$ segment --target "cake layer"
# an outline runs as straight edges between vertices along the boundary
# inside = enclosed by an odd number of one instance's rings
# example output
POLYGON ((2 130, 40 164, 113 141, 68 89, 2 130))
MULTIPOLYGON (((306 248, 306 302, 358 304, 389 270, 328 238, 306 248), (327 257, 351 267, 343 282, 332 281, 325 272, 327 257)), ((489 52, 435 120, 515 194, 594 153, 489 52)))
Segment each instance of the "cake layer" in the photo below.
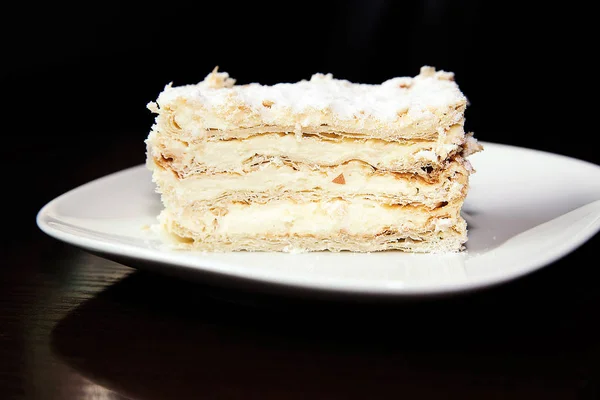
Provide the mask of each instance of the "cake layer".
POLYGON ((341 250, 362 251, 373 251, 389 249, 401 249, 415 251, 459 251, 466 240, 466 223, 460 215, 461 202, 451 203, 432 211, 421 207, 403 206, 388 206, 366 199, 354 199, 350 201, 337 199, 328 201, 300 203, 286 200, 278 200, 263 204, 230 203, 225 208, 211 212, 199 211, 189 208, 167 208, 160 215, 162 229, 178 240, 179 246, 209 251, 253 250, 288 251, 341 250))
POLYGON ((292 83, 279 83, 271 86, 254 83, 237 86, 227 73, 214 71, 198 84, 173 87, 167 84, 156 101, 148 103, 148 108, 159 115, 156 120, 156 129, 180 131, 182 135, 197 137, 239 138, 264 132, 274 132, 315 133, 320 132, 343 133, 360 137, 390 140, 412 139, 435 140, 440 132, 461 121, 468 101, 454 81, 452 72, 437 71, 432 67, 424 66, 416 77, 396 77, 379 84, 354 83, 341 79, 334 79, 331 74, 314 74, 311 79, 292 83))
POLYGON ((425 167, 439 168, 447 158, 461 152, 466 139, 462 125, 454 125, 435 142, 425 141, 414 141, 392 142, 375 139, 362 140, 344 139, 337 137, 304 136, 300 139, 294 135, 279 133, 260 134, 243 139, 221 140, 197 140, 189 142, 168 135, 158 134, 150 135, 148 142, 149 153, 159 162, 168 162, 171 168, 181 176, 196 172, 218 173, 223 172, 246 172, 252 170, 256 164, 277 157, 293 163, 300 163, 318 166, 334 166, 353 160, 362 161, 379 170, 416 172, 425 167))
POLYGON ((255 170, 242 174, 236 173, 200 174, 181 179, 169 169, 156 168, 153 178, 163 196, 163 201, 168 205, 178 202, 196 203, 198 208, 204 203, 216 204, 231 201, 264 203, 277 198, 293 199, 299 202, 323 200, 338 198, 350 199, 359 197, 372 199, 389 204, 404 204, 417 203, 433 209, 443 202, 451 202, 466 196, 470 165, 463 159, 459 157, 439 171, 435 179, 428 180, 413 174, 388 173, 376 170, 362 162, 352 161, 339 166, 314 169, 304 165, 293 166, 274 162, 266 164, 255 170))

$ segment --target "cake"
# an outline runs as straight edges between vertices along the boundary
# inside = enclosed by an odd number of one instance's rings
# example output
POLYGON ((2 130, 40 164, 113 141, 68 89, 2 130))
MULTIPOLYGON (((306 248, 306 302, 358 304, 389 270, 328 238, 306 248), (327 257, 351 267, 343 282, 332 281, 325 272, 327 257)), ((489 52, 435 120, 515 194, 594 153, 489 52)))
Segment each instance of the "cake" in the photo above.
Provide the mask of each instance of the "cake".
POLYGON ((483 148, 464 127, 467 99, 455 81, 453 73, 424 65, 415 77, 395 77, 378 84, 357 83, 320 73, 296 82, 265 85, 259 83, 239 84, 226 73, 215 68, 200 83, 177 86, 169 84, 147 106, 156 116, 146 141, 147 164, 163 206, 156 224, 166 242, 177 248, 212 252, 247 251, 301 252, 314 251, 370 252, 392 250, 422 253, 459 252, 464 250, 469 234, 461 211, 469 186, 469 177, 474 171, 467 158, 483 148))

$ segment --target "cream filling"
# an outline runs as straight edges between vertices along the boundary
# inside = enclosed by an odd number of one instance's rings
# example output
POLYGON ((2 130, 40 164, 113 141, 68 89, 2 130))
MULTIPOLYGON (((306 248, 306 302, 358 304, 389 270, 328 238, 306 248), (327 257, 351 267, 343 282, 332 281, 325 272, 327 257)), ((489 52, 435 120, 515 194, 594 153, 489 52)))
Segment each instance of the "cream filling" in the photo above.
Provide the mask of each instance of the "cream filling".
POLYGON ((300 203, 282 200, 270 202, 264 205, 253 203, 248 204, 238 203, 229 203, 224 214, 216 215, 208 211, 196 211, 190 208, 167 209, 162 212, 160 218, 164 226, 173 221, 199 236, 225 236, 248 235, 268 236, 273 235, 311 235, 324 237, 334 235, 363 235, 367 236, 403 233, 408 237, 426 232, 437 232, 441 234, 456 225, 461 225, 460 204, 446 207, 434 213, 410 207, 389 207, 376 202, 363 199, 354 199, 350 201, 334 199, 328 201, 300 203))
POLYGON ((150 135, 148 142, 152 155, 157 158, 172 159, 171 163, 176 170, 189 171, 196 169, 207 169, 214 172, 225 171, 241 172, 253 164, 267 158, 278 157, 291 162, 304 163, 311 165, 331 166, 354 160, 360 160, 378 169, 393 170, 402 170, 415 165, 438 165, 463 144, 465 135, 462 125, 455 125, 435 141, 394 142, 375 139, 356 140, 350 139, 327 139, 316 136, 308 136, 274 133, 260 134, 243 139, 195 141, 191 143, 183 142, 174 138, 154 132, 150 135))
POLYGON ((290 166, 274 163, 263 164, 259 169, 245 174, 197 174, 184 179, 177 178, 171 171, 155 166, 153 178, 168 201, 172 198, 192 203, 212 200, 216 201, 231 198, 239 200, 255 197, 273 198, 288 192, 290 197, 305 198, 364 197, 389 203, 419 203, 432 207, 443 201, 451 201, 464 197, 467 190, 468 172, 461 162, 452 162, 436 183, 428 183, 420 179, 392 173, 379 173, 359 162, 351 162, 340 166, 315 170, 304 168, 296 170, 290 166))

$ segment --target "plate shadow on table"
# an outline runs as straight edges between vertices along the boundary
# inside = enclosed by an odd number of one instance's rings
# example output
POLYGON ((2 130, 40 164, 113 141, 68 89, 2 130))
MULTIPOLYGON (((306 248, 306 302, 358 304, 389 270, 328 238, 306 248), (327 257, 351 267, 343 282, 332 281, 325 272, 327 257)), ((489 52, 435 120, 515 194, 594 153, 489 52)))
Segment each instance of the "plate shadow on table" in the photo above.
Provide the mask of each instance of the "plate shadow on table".
POLYGON ((591 399, 597 393, 599 347, 589 347, 600 334, 589 317, 547 301, 544 297, 529 303, 510 301, 515 292, 500 289, 436 301, 394 304, 353 304, 318 302, 291 302, 275 297, 263 299, 279 305, 272 307, 249 306, 235 301, 222 301, 228 293, 176 278, 138 270, 75 309, 57 324, 52 333, 52 350, 59 358, 94 382, 120 394, 138 399, 193 398, 259 398, 263 399, 354 398, 498 398, 591 399))

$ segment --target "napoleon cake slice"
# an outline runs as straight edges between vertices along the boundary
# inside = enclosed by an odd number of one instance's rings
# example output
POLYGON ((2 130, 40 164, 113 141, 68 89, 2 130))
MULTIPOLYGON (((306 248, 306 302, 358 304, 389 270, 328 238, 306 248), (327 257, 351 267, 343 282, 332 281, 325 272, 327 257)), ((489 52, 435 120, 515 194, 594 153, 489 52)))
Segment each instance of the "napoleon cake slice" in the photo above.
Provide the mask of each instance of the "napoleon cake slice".
POLYGON ((311 79, 292 83, 236 85, 227 73, 214 70, 200 83, 175 87, 168 85, 148 107, 157 115, 147 140, 147 162, 164 206, 159 218, 159 229, 177 248, 208 251, 347 251, 366 252, 388 250, 416 252, 454 252, 463 250, 467 237, 467 226, 460 213, 469 185, 469 176, 473 171, 466 157, 482 148, 472 136, 464 130, 464 116, 467 100, 455 82, 453 74, 425 66, 416 77, 397 77, 378 84, 354 83, 323 74, 314 74, 311 79))

